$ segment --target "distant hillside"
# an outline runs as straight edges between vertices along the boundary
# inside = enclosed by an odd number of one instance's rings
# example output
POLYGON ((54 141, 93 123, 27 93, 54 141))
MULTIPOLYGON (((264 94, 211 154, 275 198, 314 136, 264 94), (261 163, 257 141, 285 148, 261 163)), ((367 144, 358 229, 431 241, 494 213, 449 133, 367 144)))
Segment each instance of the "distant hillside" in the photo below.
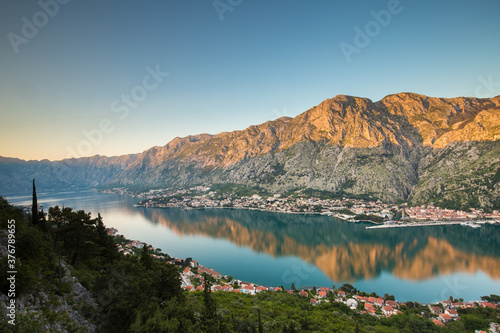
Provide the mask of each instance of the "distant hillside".
POLYGON ((32 187, 32 179, 36 178, 39 191, 50 190, 85 189, 99 187, 107 183, 120 172, 136 160, 139 154, 114 157, 97 156, 74 159, 69 159, 53 162, 47 160, 37 161, 27 161, 11 158, 0 157, 0 191, 2 195, 6 193, 31 193, 32 187))
MULTIPOLYGON (((79 163, 78 172, 88 172, 86 177, 73 176, 78 185, 92 182, 92 186, 125 187, 140 186, 144 188, 182 186, 204 183, 231 183, 262 187, 272 192, 278 192, 308 188, 350 195, 368 195, 388 201, 410 200, 414 203, 434 202, 450 206, 453 202, 463 205, 492 208, 498 206, 500 191, 498 170, 500 166, 500 96, 489 99, 467 98, 434 98, 411 93, 401 93, 388 96, 376 103, 368 99, 341 95, 324 101, 294 118, 284 117, 239 131, 226 132, 215 135, 204 134, 174 139, 165 146, 152 148, 137 156, 121 156, 128 163, 103 163, 91 172, 82 170, 95 166, 91 161, 79 163)), ((72 180, 70 168, 63 184, 72 184, 72 180)), ((19 179, 19 173, 12 177, 11 169, 5 176, 10 180, 19 179)), ((4 184, 5 179, 0 179, 0 184, 4 184)), ((51 162, 37 162, 44 165, 51 162)))

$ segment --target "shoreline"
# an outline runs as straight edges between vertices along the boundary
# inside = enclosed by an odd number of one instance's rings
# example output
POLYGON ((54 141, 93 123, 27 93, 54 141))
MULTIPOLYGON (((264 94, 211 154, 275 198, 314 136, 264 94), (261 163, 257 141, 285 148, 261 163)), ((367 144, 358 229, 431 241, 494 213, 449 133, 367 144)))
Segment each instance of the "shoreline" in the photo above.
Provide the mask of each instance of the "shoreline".
MULTIPOLYGON (((236 292, 253 296, 260 292, 256 289, 260 287, 265 287, 267 291, 275 292, 282 291, 288 291, 293 289, 282 289, 283 285, 261 284, 242 280, 233 275, 220 273, 209 267, 204 266, 193 257, 192 263, 196 263, 196 268, 200 267, 202 272, 212 276, 216 281, 212 286, 212 291, 229 292, 236 292), (217 289, 217 286, 224 287, 231 286, 231 282, 238 282, 239 288, 232 290, 217 289), (220 280, 229 276, 233 277, 232 281, 220 283, 220 280), (250 293, 244 292, 245 286, 252 286, 254 291, 250 293), (211 273, 220 274, 219 278, 214 276, 211 273)), ((169 256, 169 260, 165 258, 157 258, 155 259, 175 266, 178 270, 182 283, 181 288, 188 292, 193 292, 197 291, 192 282, 194 275, 186 275, 186 272, 181 269, 182 265, 175 262, 184 262, 184 259, 169 256), (187 289, 188 286, 193 286, 193 289, 187 289)), ((366 295, 376 293, 360 290, 345 296, 336 295, 336 302, 346 303, 347 299, 352 298, 356 299, 360 301, 359 297, 363 298, 360 294, 366 295)), ((304 285, 297 287, 295 293, 302 291, 311 291, 314 287, 319 291, 323 289, 328 289, 335 292, 342 290, 341 287, 333 289, 329 286, 304 285)), ((424 302, 420 302, 409 299, 398 300, 395 293, 394 296, 395 300, 398 305, 403 305, 409 302, 416 302, 423 306, 430 306, 443 301, 436 300, 424 302)), ((118 230, 114 228, 106 228, 109 230, 114 229, 116 233, 111 235, 116 239, 123 238, 126 242, 135 243, 140 243, 154 249, 153 245, 137 240, 132 240, 118 234, 118 230)), ((483 300, 473 299, 459 301, 463 305, 475 303, 480 304, 484 302, 483 300)), ((319 301, 323 299, 315 296, 313 297, 319 301)), ((195 267, 190 265, 185 267, 195 267)), ((378 293, 376 297, 381 297, 378 293)), ((138 255, 138 253, 130 255, 138 255)))
POLYGON ((332 217, 345 222, 356 223, 369 223, 373 224, 380 225, 379 223, 367 220, 351 220, 336 216, 331 212, 327 213, 323 212, 297 212, 277 210, 270 210, 261 208, 241 207, 191 207, 187 208, 182 206, 173 206, 167 207, 148 205, 150 206, 136 204, 132 207, 139 207, 149 209, 149 208, 164 209, 181 209, 186 211, 195 210, 223 209, 248 210, 265 212, 274 213, 291 214, 298 215, 312 215, 325 216, 332 217))
POLYGON ((482 226, 479 224, 498 224, 498 221, 488 221, 484 220, 480 221, 466 220, 460 221, 443 221, 421 222, 414 222, 395 224, 387 224, 372 226, 367 226, 366 229, 373 229, 396 228, 416 227, 423 226, 433 226, 454 225, 459 225, 466 226, 474 228, 479 228, 482 226))
POLYGON ((297 212, 278 210, 271 210, 262 208, 242 207, 194 207, 172 206, 143 205, 135 204, 134 207, 162 209, 181 209, 186 211, 195 210, 224 209, 228 209, 257 211, 273 213, 291 214, 298 215, 312 215, 332 217, 342 222, 357 223, 369 223, 374 225, 365 227, 368 229, 403 228, 409 227, 428 226, 460 225, 467 226, 474 228, 480 228, 482 224, 486 224, 486 223, 495 225, 500 224, 500 221, 494 220, 476 220, 466 219, 462 220, 436 221, 430 221, 426 222, 422 221, 411 221, 403 223, 398 223, 398 221, 387 221, 393 223, 380 223, 368 220, 353 220, 338 216, 332 212, 297 212))

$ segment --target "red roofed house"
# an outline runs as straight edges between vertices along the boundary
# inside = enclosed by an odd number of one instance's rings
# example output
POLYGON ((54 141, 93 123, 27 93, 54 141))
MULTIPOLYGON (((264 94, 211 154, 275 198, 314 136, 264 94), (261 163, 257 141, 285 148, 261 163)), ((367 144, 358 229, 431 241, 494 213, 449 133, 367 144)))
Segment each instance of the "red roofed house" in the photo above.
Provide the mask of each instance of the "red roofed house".
POLYGON ((482 304, 481 304, 483 308, 489 307, 490 308, 496 308, 495 304, 494 303, 486 302, 482 302, 482 304))
POLYGON ((194 286, 190 285, 189 285, 185 287, 185 290, 190 291, 194 290, 194 286))
POLYGON ((453 309, 448 309, 444 311, 446 312, 445 313, 449 315, 453 318, 459 318, 459 316, 457 310, 453 309))
POLYGON ((202 271, 203 272, 204 272, 210 275, 216 279, 220 279, 222 276, 223 275, 211 269, 207 268, 203 268, 202 271))
POLYGON ((204 289, 204 287, 200 285, 200 286, 197 287, 196 290, 201 291, 205 290, 204 289))
POLYGON ((431 320, 433 321, 435 325, 443 327, 446 327, 445 324, 440 321, 436 319, 431 320))
POLYGON ((292 290, 288 290, 287 293, 289 294, 293 294, 293 291, 292 290))
POLYGON ((476 308, 476 304, 472 302, 467 302, 469 303, 463 303, 461 307, 464 308, 476 308))
POLYGON ((368 297, 361 296, 357 295, 355 295, 354 298, 356 298, 360 301, 364 302, 368 302, 368 297))
POLYGON ((339 296, 341 297, 345 297, 346 293, 343 291, 339 290, 338 293, 339 296))
POLYGON ((442 313, 443 313, 443 311, 440 307, 436 306, 429 306, 429 307, 431 311, 431 313, 438 315, 442 313))
POLYGON ((383 314, 387 316, 390 316, 396 313, 393 307, 391 306, 383 306, 382 309, 383 314))
POLYGON ((321 298, 325 298, 327 294, 327 292, 323 291, 319 291, 319 297, 321 298))
POLYGON ((300 297, 301 296, 303 296, 307 297, 308 295, 307 291, 306 291, 303 290, 299 292, 300 297))
POLYGON ((246 285, 243 289, 242 287, 242 292, 246 294, 250 294, 255 295, 255 287, 254 287, 250 285, 246 285))
POLYGON ((260 286, 256 288, 256 292, 268 291, 267 290, 267 288, 263 286, 260 286))
POLYGON ((453 320, 451 316, 449 314, 443 313, 445 314, 440 314, 438 318, 441 322, 446 323, 448 323, 452 321, 453 320))
POLYGON ((443 308, 447 308, 451 307, 452 302, 449 300, 443 300, 442 302, 441 300, 441 304, 445 307, 443 308))
POLYGON ((386 303, 384 304, 392 306, 393 308, 397 308, 398 306, 396 302, 392 300, 388 300, 384 302, 386 303))
POLYGON ((311 298, 310 301, 311 304, 316 305, 317 304, 317 300, 313 298, 311 298))
POLYGON ((320 290, 321 291, 328 293, 330 290, 329 288, 325 287, 321 287, 320 290))
POLYGON ((368 303, 364 303, 364 307, 368 313, 373 314, 375 314, 375 309, 372 304, 368 303))
POLYGON ((189 267, 186 267, 183 272, 184 275, 189 276, 194 276, 195 274, 191 271, 189 267))

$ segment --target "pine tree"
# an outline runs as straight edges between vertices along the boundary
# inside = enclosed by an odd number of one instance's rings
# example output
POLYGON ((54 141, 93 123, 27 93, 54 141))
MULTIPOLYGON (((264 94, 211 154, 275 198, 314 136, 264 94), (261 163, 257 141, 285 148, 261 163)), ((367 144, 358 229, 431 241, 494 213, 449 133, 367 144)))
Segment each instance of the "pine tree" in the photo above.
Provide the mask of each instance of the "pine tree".
POLYGON ((37 226, 38 224, 38 210, 37 197, 36 192, 35 179, 33 179, 33 187, 32 206, 32 225, 37 226))
POLYGON ((213 333, 217 332, 218 327, 217 323, 216 304, 211 295, 211 283, 206 275, 204 277, 204 282, 203 299, 204 307, 201 318, 202 326, 205 332, 209 333, 213 333))
POLYGON ((112 236, 108 235, 107 230, 104 224, 100 213, 98 213, 97 221, 96 222, 97 242, 100 248, 99 251, 99 256, 104 264, 113 263, 114 259, 118 257, 117 249, 114 243, 114 240, 112 236))
POLYGON ((148 248, 146 244, 143 245, 140 261, 144 266, 146 269, 151 270, 153 265, 153 260, 149 254, 148 252, 148 248))

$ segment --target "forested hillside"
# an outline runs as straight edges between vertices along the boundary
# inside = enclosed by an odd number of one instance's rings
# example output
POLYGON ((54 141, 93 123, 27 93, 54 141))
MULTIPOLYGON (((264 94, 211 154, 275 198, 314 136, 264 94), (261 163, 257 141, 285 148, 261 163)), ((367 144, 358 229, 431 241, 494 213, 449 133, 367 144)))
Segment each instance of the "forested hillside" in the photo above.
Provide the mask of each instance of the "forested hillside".
POLYGON ((210 292, 210 278, 206 277, 203 291, 189 292, 182 290, 178 267, 152 257, 150 252, 157 251, 146 246, 136 254, 127 256, 119 253, 116 246, 118 239, 108 235, 101 216, 93 217, 88 212, 56 207, 50 208, 46 219, 42 213, 33 221, 0 197, 0 281, 2 308, 0 331, 5 332, 369 332, 461 332, 488 328, 490 321, 496 320, 499 311, 487 308, 458 309, 462 320, 448 324, 447 328, 440 328, 431 321, 432 315, 427 307, 410 301, 400 308, 403 313, 387 318, 364 314, 360 309, 352 310, 343 303, 335 302, 332 293, 328 297, 329 301, 314 306, 309 303, 309 298, 285 292, 263 292, 254 296, 225 292, 210 292), (11 264, 7 255, 9 239, 14 239, 16 262, 15 301, 16 307, 14 325, 6 312, 12 286, 7 279, 11 264), (9 232, 9 225, 15 225, 15 232, 9 232))

